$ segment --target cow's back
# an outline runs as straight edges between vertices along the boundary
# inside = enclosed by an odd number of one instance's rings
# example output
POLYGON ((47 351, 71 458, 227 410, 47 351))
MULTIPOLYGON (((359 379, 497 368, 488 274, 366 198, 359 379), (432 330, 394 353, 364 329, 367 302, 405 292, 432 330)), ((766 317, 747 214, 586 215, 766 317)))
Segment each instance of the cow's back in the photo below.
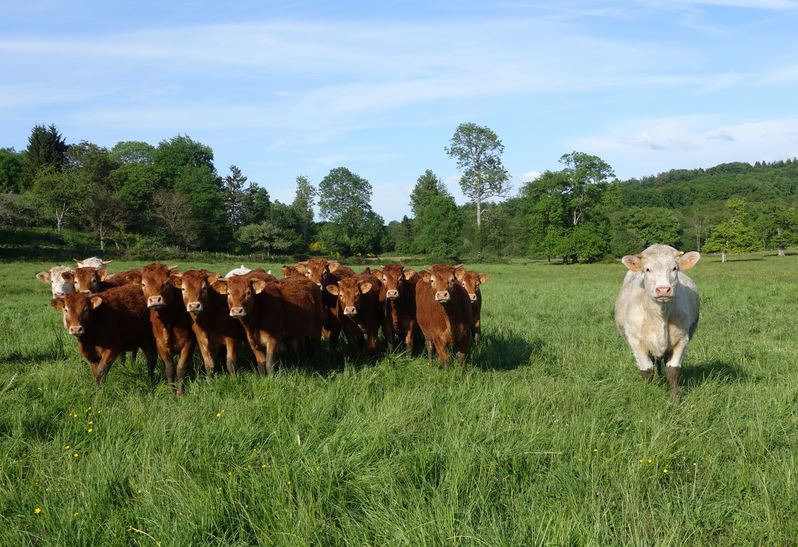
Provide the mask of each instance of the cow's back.
POLYGON ((319 337, 321 332, 322 314, 322 295, 317 285, 303 276, 294 276, 280 280, 278 284, 282 302, 283 336, 290 338, 319 337))
POLYGON ((150 328, 149 315, 146 299, 139 287, 132 285, 124 285, 103 291, 97 294, 102 298, 102 304, 95 310, 92 319, 92 340, 99 346, 107 347, 116 346, 123 351, 129 351, 142 347, 142 341, 150 341, 152 336, 150 328))

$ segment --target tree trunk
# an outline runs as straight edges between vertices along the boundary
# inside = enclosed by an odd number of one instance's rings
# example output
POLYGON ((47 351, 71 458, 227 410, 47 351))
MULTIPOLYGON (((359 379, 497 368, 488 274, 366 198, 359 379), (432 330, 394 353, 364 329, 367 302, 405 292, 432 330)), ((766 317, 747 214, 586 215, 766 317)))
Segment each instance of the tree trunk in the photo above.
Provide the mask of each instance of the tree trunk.
POLYGON ((778 250, 778 256, 786 256, 785 249, 786 248, 782 245, 779 245, 778 250))
POLYGON ((724 249, 724 251, 721 251, 721 259, 722 263, 726 263, 727 261, 727 253, 724 249))

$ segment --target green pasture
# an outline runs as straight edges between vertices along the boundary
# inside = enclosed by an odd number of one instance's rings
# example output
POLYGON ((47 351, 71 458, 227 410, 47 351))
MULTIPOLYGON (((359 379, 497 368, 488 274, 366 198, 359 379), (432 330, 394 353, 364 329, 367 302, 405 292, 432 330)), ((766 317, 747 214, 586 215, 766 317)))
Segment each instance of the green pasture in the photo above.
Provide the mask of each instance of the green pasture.
MULTIPOLYGON (((49 301, 49 287, 34 280, 46 263, 0 262, 0 545, 424 545, 637 544, 699 545, 794 544, 798 535, 798 257, 750 256, 725 264, 706 256, 691 273, 702 293, 701 322, 686 355, 681 383, 682 403, 670 406, 664 380, 645 385, 612 321, 613 302, 625 271, 621 264, 561 266, 536 262, 481 266, 492 278, 483 288, 483 342, 470 354, 468 375, 400 353, 375 358, 324 355, 322 363, 285 363, 278 374, 264 379, 245 366, 237 378, 192 376, 184 397, 173 396, 161 374, 155 386, 148 385, 143 357, 124 368, 115 363, 100 391, 49 301)), ((203 266, 223 272, 239 264, 179 264, 183 268, 203 266)), ((114 271, 143 263, 113 263, 114 271)))

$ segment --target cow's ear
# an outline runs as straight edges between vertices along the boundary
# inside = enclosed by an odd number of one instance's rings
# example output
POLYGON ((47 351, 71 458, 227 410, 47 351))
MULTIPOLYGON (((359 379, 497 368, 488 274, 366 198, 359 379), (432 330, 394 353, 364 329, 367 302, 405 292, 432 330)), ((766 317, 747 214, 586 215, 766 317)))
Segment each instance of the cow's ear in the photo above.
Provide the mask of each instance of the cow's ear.
POLYGON ((466 269, 464 265, 461 264, 454 267, 455 268, 454 270, 455 276, 457 280, 462 282, 465 277, 466 273, 466 269))
POLYGON ((206 282, 210 285, 211 285, 219 279, 219 274, 214 272, 210 272, 212 273, 209 273, 206 279, 206 282))
POLYGON ((369 266, 368 266, 363 270, 362 274, 367 274, 371 275, 372 273, 372 272, 369 266))
POLYGON ((379 279, 382 278, 383 274, 383 273, 381 270, 377 269, 378 270, 373 270, 372 269, 371 274, 379 279))
POLYGON ((700 252, 692 251, 685 254, 678 258, 680 269, 689 269, 693 267, 699 261, 701 257, 700 252))
POLYGON ((424 282, 429 282, 431 278, 431 274, 428 270, 423 270, 419 272, 420 279, 424 282))
POLYGON ((179 289, 181 289, 183 284, 182 281, 182 273, 177 272, 179 273, 174 273, 170 276, 170 280, 173 286, 179 289))
POLYGON ((50 283, 51 279, 51 276, 49 271, 41 271, 36 274, 36 278, 43 283, 50 283))
POLYGON ((177 269, 178 271, 179 266, 177 265, 173 265, 175 266, 169 266, 168 269, 170 274, 175 273, 177 269))
POLYGON ((265 280, 261 279, 253 279, 251 283, 253 289, 256 294, 260 294, 265 289, 267 284, 265 280))
POLYGON ((487 283, 488 282, 490 278, 489 274, 485 273, 481 274, 480 273, 479 279, 481 284, 487 283))
POLYGON ((306 262, 300 262, 295 265, 296 270, 302 274, 305 274, 307 270, 306 266, 306 262))
POLYGON ((365 282, 360 284, 360 290, 362 294, 366 294, 370 291, 372 287, 372 283, 370 282, 365 282))
POLYGON ((63 309, 65 305, 65 300, 62 298, 52 298, 50 302, 50 304, 53 308, 58 309, 63 309))
POLYGON ((327 266, 330 272, 334 272, 339 269, 340 265, 341 266, 339 262, 337 261, 329 261, 327 266))
POLYGON ((213 290, 222 295, 226 295, 228 291, 227 281, 224 279, 217 279, 210 284, 213 290))
POLYGON ((640 256, 636 255, 627 255, 622 258, 623 264, 631 271, 636 272, 640 271, 641 267, 641 260, 640 256))
POLYGON ((104 281, 109 277, 108 275, 108 271, 105 267, 101 269, 97 270, 98 278, 99 276, 100 281, 104 281))
POLYGON ((63 279, 64 280, 68 282, 73 282, 74 280, 74 272, 70 271, 66 271, 61 274, 61 275, 63 279))
POLYGON ((403 275, 405 279, 409 281, 410 280, 417 274, 414 270, 410 269, 404 269, 403 271, 403 275))
POLYGON ((339 292, 339 287, 335 284, 327 284, 325 288, 330 294, 338 296, 339 292))
POLYGON ((95 309, 100 306, 103 302, 103 299, 99 296, 95 296, 90 299, 90 305, 91 309, 95 309))

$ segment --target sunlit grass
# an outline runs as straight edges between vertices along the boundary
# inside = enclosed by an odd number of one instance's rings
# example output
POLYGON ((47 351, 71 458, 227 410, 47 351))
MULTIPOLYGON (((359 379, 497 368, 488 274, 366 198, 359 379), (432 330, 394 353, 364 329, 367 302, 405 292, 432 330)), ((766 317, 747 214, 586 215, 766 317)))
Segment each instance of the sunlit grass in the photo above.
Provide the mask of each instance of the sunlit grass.
MULTIPOLYGON (((115 363, 102 390, 95 390, 91 374, 49 303, 48 288, 33 277, 45 264, 1 264, 0 342, 0 544, 278 544, 614 544, 791 543, 798 534, 798 496, 796 490, 798 431, 798 258, 750 257, 724 265, 705 257, 692 272, 702 294, 701 324, 686 356, 679 406, 669 405, 665 383, 643 384, 612 321, 612 305, 624 271, 622 265, 487 265, 492 280, 484 286, 483 343, 472 352, 468 376, 399 353, 374 360, 326 357, 322 367, 285 365, 276 376, 262 379, 246 368, 236 379, 221 374, 209 382, 200 375, 188 382, 185 397, 174 397, 162 379, 149 387, 143 360, 124 368, 115 363)), ((238 264, 201 265, 224 271, 238 264)))

